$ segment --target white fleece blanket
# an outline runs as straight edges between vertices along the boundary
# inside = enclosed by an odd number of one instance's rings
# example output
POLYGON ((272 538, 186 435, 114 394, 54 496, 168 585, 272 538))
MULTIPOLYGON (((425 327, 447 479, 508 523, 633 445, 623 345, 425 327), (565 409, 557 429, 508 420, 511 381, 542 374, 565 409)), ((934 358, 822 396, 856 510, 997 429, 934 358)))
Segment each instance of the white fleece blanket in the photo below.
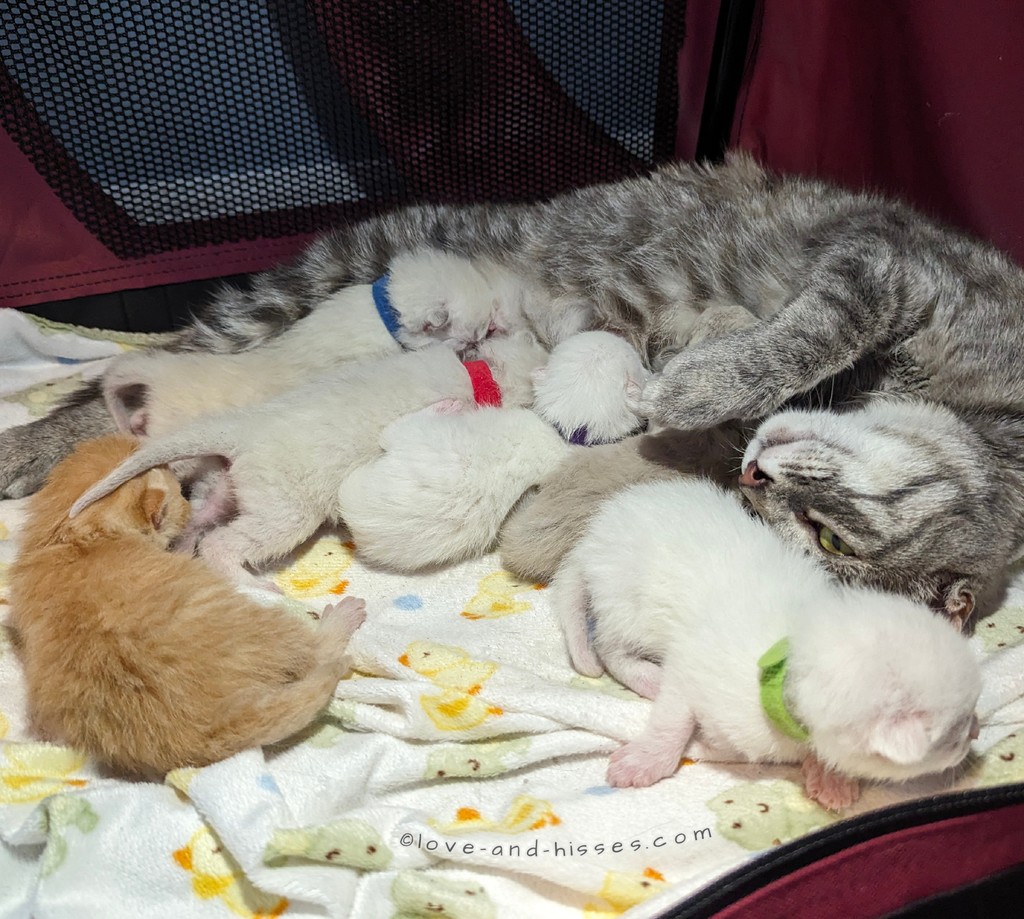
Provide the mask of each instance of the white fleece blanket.
MULTIPOLYGON (((491 556, 427 576, 397 576, 361 566, 343 534, 327 533, 312 541, 275 575, 292 606, 314 605, 346 593, 367 598, 368 618, 351 647, 359 672, 341 683, 329 711, 298 738, 275 750, 251 750, 209 768, 173 772, 162 785, 106 777, 74 750, 34 742, 26 731, 23 682, 6 627, 0 636, 0 917, 89 919, 254 916, 466 919, 653 916, 764 850, 824 827, 838 819, 802 798, 796 768, 687 762, 676 776, 645 790, 615 790, 604 783, 607 754, 643 725, 649 704, 611 681, 585 679, 572 672, 543 589, 513 580, 491 556)), ((974 765, 957 781, 943 776, 903 787, 870 787, 852 814, 947 790, 1024 781, 1024 714, 1024 581, 1018 579, 1003 610, 982 624, 974 641, 986 664, 983 727, 974 765)), ((8 310, 0 312, 0 428, 37 418, 77 377, 101 371, 105 358, 146 339, 45 324, 8 310)), ((24 501, 0 501, 0 604, 7 603, 4 571, 13 558, 24 501)))

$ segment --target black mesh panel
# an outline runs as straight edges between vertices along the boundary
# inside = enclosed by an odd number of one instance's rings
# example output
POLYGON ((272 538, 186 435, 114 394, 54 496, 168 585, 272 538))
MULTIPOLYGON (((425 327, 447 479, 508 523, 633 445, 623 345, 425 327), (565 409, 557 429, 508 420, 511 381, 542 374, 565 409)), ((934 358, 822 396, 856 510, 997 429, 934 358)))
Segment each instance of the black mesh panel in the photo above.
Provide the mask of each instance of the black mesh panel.
POLYGON ((674 131, 674 67, 684 4, 650 0, 593 3, 586 0, 293 0, 108 0, 71 4, 58 0, 0 1, 0 116, 3 126, 76 217, 117 255, 134 256, 228 241, 291 236, 407 201, 514 200, 550 194, 567 187, 636 172, 671 153, 674 131))

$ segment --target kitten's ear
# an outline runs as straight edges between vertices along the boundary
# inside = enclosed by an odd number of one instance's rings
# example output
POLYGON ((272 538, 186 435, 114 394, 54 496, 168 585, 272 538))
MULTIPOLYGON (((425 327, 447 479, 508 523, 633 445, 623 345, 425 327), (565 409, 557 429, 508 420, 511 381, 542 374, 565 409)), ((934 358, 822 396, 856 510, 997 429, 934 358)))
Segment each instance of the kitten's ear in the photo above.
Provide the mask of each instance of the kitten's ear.
POLYGON ((922 761, 932 746, 928 736, 926 715, 921 712, 908 712, 884 720, 871 731, 868 741, 869 750, 899 765, 909 765, 922 761))
POLYGON ((145 436, 148 425, 148 413, 145 408, 148 395, 148 387, 141 383, 118 385, 105 393, 105 400, 119 430, 139 436, 145 436))
POLYGON ((428 313, 424 321, 423 332, 428 333, 444 327, 449 323, 449 312, 445 309, 436 309, 428 313))
POLYGON ((931 605, 937 611, 947 616, 955 627, 962 631, 973 615, 976 604, 976 591, 969 579, 955 576, 940 583, 937 590, 935 599, 931 605))
POLYGON ((633 403, 637 403, 641 396, 643 388, 643 383, 632 376, 627 376, 624 388, 625 395, 628 402, 633 403))
POLYGON ((151 485, 146 487, 141 500, 141 507, 143 513, 155 531, 159 531, 163 523, 168 499, 168 491, 166 487, 159 485, 151 485))

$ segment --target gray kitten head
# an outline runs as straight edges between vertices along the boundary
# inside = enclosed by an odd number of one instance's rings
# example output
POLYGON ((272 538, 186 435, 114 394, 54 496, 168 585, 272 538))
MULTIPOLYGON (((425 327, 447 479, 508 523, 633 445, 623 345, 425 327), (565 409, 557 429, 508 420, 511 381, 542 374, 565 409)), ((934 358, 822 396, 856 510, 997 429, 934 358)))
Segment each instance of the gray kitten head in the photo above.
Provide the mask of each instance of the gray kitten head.
POLYGON ((740 487, 756 511, 788 540, 812 552, 840 580, 868 585, 910 596, 946 613, 961 627, 968 621, 982 595, 1000 587, 1000 575, 1016 549, 1015 528, 1005 517, 1004 490, 983 439, 973 428, 943 407, 914 401, 880 400, 847 412, 791 410, 774 415, 760 425, 743 456, 740 487))

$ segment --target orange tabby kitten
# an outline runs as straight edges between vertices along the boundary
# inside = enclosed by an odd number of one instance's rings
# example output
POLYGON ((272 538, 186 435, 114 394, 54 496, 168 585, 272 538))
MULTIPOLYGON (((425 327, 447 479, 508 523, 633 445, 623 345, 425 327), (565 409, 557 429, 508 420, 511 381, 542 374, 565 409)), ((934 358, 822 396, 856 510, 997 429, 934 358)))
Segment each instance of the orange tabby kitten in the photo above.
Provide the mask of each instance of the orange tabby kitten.
POLYGON ((44 488, 32 498, 18 556, 11 569, 11 625, 17 630, 33 726, 47 738, 71 745, 118 769, 157 775, 179 766, 209 764, 250 746, 277 742, 307 725, 325 704, 347 669, 346 645, 365 615, 363 601, 351 597, 325 609, 318 630, 282 610, 262 606, 242 596, 199 560, 165 550, 189 520, 189 507, 167 469, 155 469, 129 482, 73 519, 67 513, 75 499, 137 449, 134 438, 114 435, 87 442, 53 470, 44 488))

